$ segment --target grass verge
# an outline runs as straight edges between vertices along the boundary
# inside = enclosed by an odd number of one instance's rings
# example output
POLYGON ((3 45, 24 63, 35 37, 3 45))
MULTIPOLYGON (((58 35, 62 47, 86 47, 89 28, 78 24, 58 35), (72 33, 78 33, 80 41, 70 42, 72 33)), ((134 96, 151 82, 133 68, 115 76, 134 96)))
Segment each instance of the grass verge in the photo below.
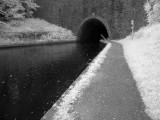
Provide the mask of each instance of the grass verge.
POLYGON ((124 53, 130 68, 136 81, 137 85, 143 101, 146 107, 146 113, 154 120, 160 120, 160 24, 155 24, 157 25, 148 26, 141 29, 133 35, 131 35, 120 41, 120 42, 123 46, 124 50, 124 53))
POLYGON ((27 19, 19 21, 13 21, 6 23, 8 24, 1 23, 0 26, 0 46, 12 46, 19 45, 34 44, 38 44, 48 42, 46 43, 61 41, 72 41, 76 40, 76 38, 71 31, 53 24, 51 24, 45 21, 45 20, 30 18, 32 19, 27 19))

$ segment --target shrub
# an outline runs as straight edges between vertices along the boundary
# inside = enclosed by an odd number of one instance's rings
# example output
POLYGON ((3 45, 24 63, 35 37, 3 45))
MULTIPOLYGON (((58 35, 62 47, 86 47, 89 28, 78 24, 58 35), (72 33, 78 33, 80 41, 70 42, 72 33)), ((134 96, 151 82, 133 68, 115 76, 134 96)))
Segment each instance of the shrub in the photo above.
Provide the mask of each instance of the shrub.
POLYGON ((145 10, 147 14, 147 22, 150 24, 154 24, 160 22, 160 0, 147 0, 147 1, 144 6, 145 10))
POLYGON ((26 17, 31 17, 33 13, 34 9, 35 11, 37 7, 40 7, 31 0, 0 0, 0 15, 3 21, 4 20, 20 19, 24 19, 26 17))
POLYGON ((34 4, 33 0, 21 0, 21 3, 22 5, 25 9, 25 16, 29 18, 30 17, 32 17, 33 11, 34 11, 39 7, 35 2, 34 4))

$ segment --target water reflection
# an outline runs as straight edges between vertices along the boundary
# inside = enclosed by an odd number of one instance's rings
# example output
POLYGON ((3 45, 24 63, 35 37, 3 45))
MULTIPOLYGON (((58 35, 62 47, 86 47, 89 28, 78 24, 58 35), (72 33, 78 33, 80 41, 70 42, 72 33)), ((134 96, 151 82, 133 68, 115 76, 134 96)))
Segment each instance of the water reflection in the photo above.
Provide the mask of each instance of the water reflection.
POLYGON ((85 68, 88 64, 98 53, 105 45, 82 45, 74 43, 70 43, 72 44, 56 45, 39 46, 33 47, 19 48, 0 50, 0 107, 0 120, 39 120, 44 114, 62 94, 72 83, 85 68))

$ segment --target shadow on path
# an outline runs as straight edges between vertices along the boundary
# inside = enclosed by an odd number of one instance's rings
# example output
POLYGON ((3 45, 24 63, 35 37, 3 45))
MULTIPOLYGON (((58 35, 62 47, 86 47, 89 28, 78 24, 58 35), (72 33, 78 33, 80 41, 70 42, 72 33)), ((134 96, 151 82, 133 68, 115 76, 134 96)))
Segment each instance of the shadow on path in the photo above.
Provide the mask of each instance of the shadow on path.
MULTIPOLYGON (((89 87, 86 88, 83 92, 83 94, 77 104, 73 106, 73 111, 77 113, 75 120, 151 120, 145 112, 145 107, 143 103, 138 90, 136 86, 136 83, 132 76, 131 72, 125 59, 123 54, 123 50, 121 45, 117 43, 113 42, 111 47, 107 54, 107 58, 103 63, 100 70, 97 72, 96 77, 93 78, 91 83, 89 87)), ((47 120, 52 120, 52 116, 54 113, 52 109, 48 114, 47 120)))
POLYGON ((111 47, 109 51, 108 50, 107 58, 104 62, 101 67, 101 69, 97 74, 90 86, 84 90, 84 94, 82 96, 80 101, 74 108, 74 109, 78 114, 78 118, 81 120, 134 120, 150 120, 150 119, 144 111, 145 107, 143 103, 139 93, 137 89, 135 81, 132 76, 131 72, 125 59, 123 54, 123 50, 121 45, 113 42, 111 47))

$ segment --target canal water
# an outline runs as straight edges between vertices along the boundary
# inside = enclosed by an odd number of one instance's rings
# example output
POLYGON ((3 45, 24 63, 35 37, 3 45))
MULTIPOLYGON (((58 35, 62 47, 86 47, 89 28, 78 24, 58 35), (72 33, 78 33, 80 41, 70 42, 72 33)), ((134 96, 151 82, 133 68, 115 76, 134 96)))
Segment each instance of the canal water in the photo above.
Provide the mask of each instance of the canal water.
POLYGON ((0 120, 39 120, 45 114, 67 89, 73 82, 82 72, 88 65, 97 54, 102 50, 105 45, 100 43, 98 44, 88 44, 68 43, 70 44, 46 45, 28 47, 24 47, 4 49, 0 49, 0 120))

